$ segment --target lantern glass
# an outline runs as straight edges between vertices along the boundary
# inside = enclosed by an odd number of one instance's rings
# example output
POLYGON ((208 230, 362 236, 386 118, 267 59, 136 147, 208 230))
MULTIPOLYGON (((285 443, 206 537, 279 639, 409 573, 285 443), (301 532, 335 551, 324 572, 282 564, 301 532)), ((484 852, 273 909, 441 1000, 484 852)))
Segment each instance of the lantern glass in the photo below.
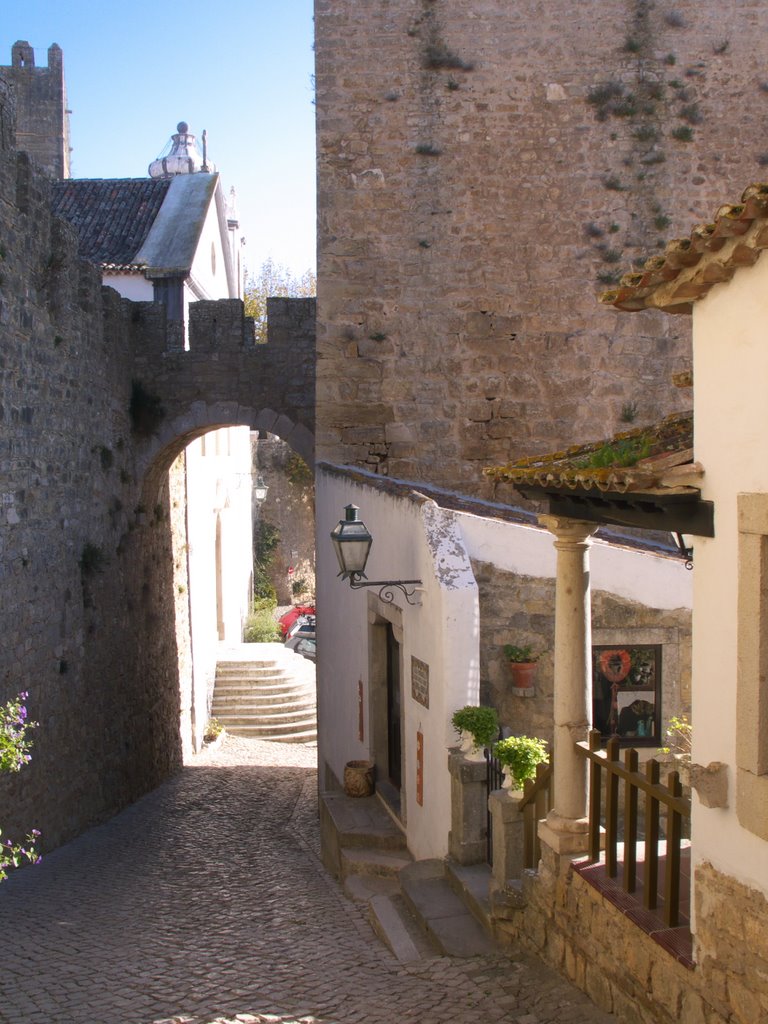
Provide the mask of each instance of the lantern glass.
POLYGON ((261 502, 266 500, 269 487, 265 483, 260 473, 254 486, 254 494, 256 501, 261 502))
POLYGON ((372 538, 364 523, 358 517, 359 508, 353 504, 345 507, 345 519, 341 520, 330 534, 333 543, 340 569, 340 574, 346 576, 353 574, 363 574, 366 566, 372 542, 372 538))

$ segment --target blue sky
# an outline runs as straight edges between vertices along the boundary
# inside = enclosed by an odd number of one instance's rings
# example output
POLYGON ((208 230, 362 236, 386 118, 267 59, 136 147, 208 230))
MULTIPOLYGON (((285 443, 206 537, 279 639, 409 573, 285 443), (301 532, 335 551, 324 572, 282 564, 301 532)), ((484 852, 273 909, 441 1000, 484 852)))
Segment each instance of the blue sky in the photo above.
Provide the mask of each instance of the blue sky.
POLYGON ((162 0, 108 3, 98 0, 5 0, 0 25, 0 64, 11 64, 11 45, 20 38, 34 46, 36 66, 46 65, 48 46, 55 41, 62 47, 71 116, 72 172, 75 177, 144 177, 149 163, 164 149, 179 120, 186 120, 198 139, 207 128, 209 154, 221 173, 225 190, 236 187, 247 267, 255 271, 269 257, 298 275, 315 266, 315 198, 312 0, 229 0, 222 4, 200 0, 167 3, 162 0))

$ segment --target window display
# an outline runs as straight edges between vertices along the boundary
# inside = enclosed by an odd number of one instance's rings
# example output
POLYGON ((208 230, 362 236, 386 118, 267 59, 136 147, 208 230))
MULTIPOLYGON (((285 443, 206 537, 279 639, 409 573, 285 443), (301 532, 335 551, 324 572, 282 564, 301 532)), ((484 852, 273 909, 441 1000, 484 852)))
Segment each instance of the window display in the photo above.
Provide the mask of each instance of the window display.
POLYGON ((661 645, 609 646, 592 647, 593 711, 593 726, 606 739, 615 736, 633 746, 658 746, 660 741, 661 679, 661 645))

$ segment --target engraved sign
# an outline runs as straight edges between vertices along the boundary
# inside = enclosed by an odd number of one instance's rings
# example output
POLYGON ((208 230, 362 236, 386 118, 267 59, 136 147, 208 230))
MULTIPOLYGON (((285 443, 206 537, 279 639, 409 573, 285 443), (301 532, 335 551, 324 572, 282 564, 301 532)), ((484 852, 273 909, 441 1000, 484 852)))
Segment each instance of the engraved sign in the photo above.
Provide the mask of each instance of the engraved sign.
POLYGON ((429 665, 412 656, 411 661, 411 670, 412 692, 413 699, 425 707, 429 709, 429 665))

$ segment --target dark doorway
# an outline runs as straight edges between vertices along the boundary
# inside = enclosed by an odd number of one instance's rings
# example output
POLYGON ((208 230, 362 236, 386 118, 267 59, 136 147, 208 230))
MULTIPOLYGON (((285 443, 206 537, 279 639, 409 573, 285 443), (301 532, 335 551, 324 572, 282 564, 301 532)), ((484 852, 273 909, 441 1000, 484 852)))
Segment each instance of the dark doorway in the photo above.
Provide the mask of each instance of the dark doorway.
POLYGON ((399 792, 401 785, 401 700, 400 677, 400 645, 396 639, 391 623, 386 624, 386 672, 387 694, 387 738, 388 760, 388 781, 399 792))

